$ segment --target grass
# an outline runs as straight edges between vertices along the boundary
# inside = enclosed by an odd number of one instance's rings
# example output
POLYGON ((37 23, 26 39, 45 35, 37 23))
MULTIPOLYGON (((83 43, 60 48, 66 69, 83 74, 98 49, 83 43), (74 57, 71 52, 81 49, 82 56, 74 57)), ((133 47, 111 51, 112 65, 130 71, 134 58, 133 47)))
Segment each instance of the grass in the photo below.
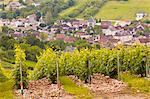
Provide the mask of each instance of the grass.
POLYGON ((140 90, 140 92, 149 93, 150 95, 150 81, 149 81, 144 78, 140 78, 133 76, 129 74, 121 74, 121 80, 122 80, 126 83, 127 83, 130 88, 134 90, 140 90))
POLYGON ((4 0, 0 1, 2 5, 3 3, 6 4, 7 4, 11 1, 19 1, 17 0, 4 0))
POLYGON ((103 0, 92 0, 94 1, 90 0, 92 1, 87 4, 91 5, 89 6, 81 13, 76 17, 79 18, 84 18, 85 19, 95 15, 97 13, 98 9, 100 9, 102 1, 103 0))
POLYGON ((10 69, 14 67, 14 64, 12 64, 8 62, 4 61, 1 61, 2 67, 5 68, 9 68, 10 69))
POLYGON ((64 90, 70 94, 74 95, 79 99, 91 99, 92 97, 89 90, 86 88, 82 86, 80 87, 75 84, 70 78, 66 77, 60 77, 60 81, 64 88, 64 90))
POLYGON ((26 63, 27 66, 29 67, 33 67, 34 68, 36 64, 35 62, 27 60, 26 63))
MULTIPOLYGON (((95 16, 96 18, 107 19, 115 19, 130 20, 135 20, 135 16, 137 12, 143 11, 149 14, 150 14, 150 0, 131 0, 124 2, 126 1, 119 1, 111 0, 113 1, 108 1, 99 11, 95 16)), ((150 16, 148 17, 149 19, 150 17, 150 16)))
POLYGON ((14 83, 12 79, 8 80, 6 82, 0 83, 0 99, 12 99, 14 97, 13 92, 13 83, 14 83))
POLYGON ((8 78, 7 81, 3 82, 0 82, 0 99, 13 99, 14 97, 13 88, 14 86, 14 82, 12 78, 12 71, 9 69, 4 69, 4 75, 8 78))
POLYGON ((73 13, 77 10, 83 7, 84 6, 86 6, 84 5, 90 1, 91 0, 77 0, 76 4, 73 6, 65 10, 60 13, 59 14, 60 17, 66 17, 72 13, 73 13))
MULTIPOLYGON (((26 61, 26 65, 31 68, 31 66, 34 70, 34 68, 36 64, 35 62, 31 61, 26 61)), ((29 80, 33 80, 32 74, 33 72, 33 70, 30 70, 28 68, 28 73, 29 75, 28 76, 29 80)))

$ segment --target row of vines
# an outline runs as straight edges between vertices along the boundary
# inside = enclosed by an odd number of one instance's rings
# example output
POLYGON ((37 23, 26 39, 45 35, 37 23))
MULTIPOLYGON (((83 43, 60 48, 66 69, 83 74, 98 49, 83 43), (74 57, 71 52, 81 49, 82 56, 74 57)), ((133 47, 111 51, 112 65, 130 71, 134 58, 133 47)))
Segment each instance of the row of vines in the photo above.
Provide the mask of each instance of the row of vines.
POLYGON ((39 78, 47 77, 54 83, 55 83, 57 75, 57 66, 59 66, 59 74, 63 76, 66 75, 75 75, 80 79, 86 82, 88 82, 89 76, 90 76, 95 73, 102 73, 111 77, 117 77, 118 73, 118 69, 120 73, 121 72, 127 71, 131 73, 132 74, 137 75, 146 76, 146 64, 148 67, 150 60, 150 48, 142 45, 138 45, 134 46, 130 46, 128 47, 123 46, 119 46, 115 48, 110 50, 111 49, 101 48, 100 50, 92 49, 86 49, 76 50, 73 52, 55 52, 51 49, 49 48, 44 51, 38 59, 38 61, 36 65, 33 73, 33 77, 36 79, 41 79, 39 78))

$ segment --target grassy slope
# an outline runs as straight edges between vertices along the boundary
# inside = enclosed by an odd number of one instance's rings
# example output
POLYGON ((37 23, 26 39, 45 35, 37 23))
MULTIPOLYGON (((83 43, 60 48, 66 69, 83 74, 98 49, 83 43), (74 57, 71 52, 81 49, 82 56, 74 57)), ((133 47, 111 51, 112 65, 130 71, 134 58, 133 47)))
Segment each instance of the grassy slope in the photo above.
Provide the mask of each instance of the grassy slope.
POLYGON ((0 99, 13 99, 14 95, 13 92, 13 88, 14 82, 12 78, 12 71, 8 69, 4 69, 4 75, 8 78, 7 81, 3 82, 0 83, 0 99))
POLYGON ((95 17, 97 18, 108 19, 125 19, 123 20, 130 19, 135 19, 135 14, 140 11, 143 11, 149 14, 150 14, 150 0, 129 0, 128 2, 112 1, 106 2, 108 3, 104 6, 102 8, 96 15, 95 17))
POLYGON ((121 74, 120 78, 121 76, 121 80, 123 80, 126 84, 127 82, 128 86, 135 90, 140 90, 140 92, 145 92, 150 94, 150 81, 147 80, 143 78, 139 78, 131 75, 129 74, 121 74))
POLYGON ((11 1, 19 1, 17 0, 2 0, 1 3, 7 4, 11 1))
POLYGON ((91 0, 77 0, 76 4, 73 6, 63 11, 59 14, 60 17, 64 17, 70 15, 68 14, 72 13, 77 9, 83 6, 91 0))
MULTIPOLYGON (((14 83, 12 76, 12 69, 9 69, 7 68, 14 67, 14 64, 9 63, 4 61, 1 61, 2 66, 5 68, 6 68, 8 69, 4 69, 4 75, 8 78, 7 81, 0 83, 0 99, 13 99, 14 98, 13 89, 14 85, 13 87, 14 84, 13 81, 14 83)), ((35 65, 35 62, 30 61, 26 61, 26 65, 32 67, 36 66, 35 65)))
MULTIPOLYGON (((93 0, 94 1, 94 4, 90 4, 91 6, 89 6, 81 13, 77 16, 77 18, 86 18, 85 16, 88 16, 89 15, 89 16, 94 16, 94 14, 98 13, 96 11, 97 11, 97 9, 100 9, 100 6, 97 6, 101 4, 102 0, 93 0), (95 12, 93 13, 93 12, 95 12)), ((91 0, 92 1, 92 0, 91 0)))
POLYGON ((78 99, 91 99, 92 96, 91 95, 88 89, 84 87, 80 86, 82 87, 77 86, 72 80, 67 77, 60 77, 60 81, 63 86, 65 91, 71 94, 76 96, 77 98, 78 99))

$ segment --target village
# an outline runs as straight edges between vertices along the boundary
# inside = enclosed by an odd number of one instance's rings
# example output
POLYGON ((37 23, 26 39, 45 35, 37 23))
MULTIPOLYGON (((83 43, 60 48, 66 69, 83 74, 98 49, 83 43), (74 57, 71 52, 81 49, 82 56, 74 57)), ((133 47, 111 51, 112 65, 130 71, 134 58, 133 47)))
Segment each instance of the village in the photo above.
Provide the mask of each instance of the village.
MULTIPOLYGON (((145 30, 149 28, 150 28, 150 24, 145 23, 141 21, 146 15, 146 13, 142 12, 138 12, 135 16, 136 21, 112 20, 96 20, 92 17, 91 16, 88 20, 80 19, 60 20, 58 20, 51 25, 46 25, 45 21, 44 23, 42 16, 41 18, 37 20, 37 15, 35 14, 28 15, 26 18, 19 18, 10 20, 8 19, 0 19, 0 27, 6 26, 13 29, 13 31, 9 31, 6 35, 12 36, 16 39, 19 37, 27 36, 29 32, 37 38, 41 40, 40 34, 44 33, 44 34, 48 35, 44 38, 44 41, 62 40, 67 43, 72 43, 76 41, 78 39, 83 39, 87 41, 88 43, 93 44, 99 44, 104 47, 114 47, 119 44, 127 45, 131 45, 135 43, 140 43, 145 45, 150 46, 150 33, 144 33, 146 32, 150 32, 145 30), (145 35, 140 35, 143 33, 145 35)), ((18 2, 10 2, 8 5, 9 9, 14 10, 21 8, 22 8, 21 4, 18 2)), ((32 5, 38 6, 39 4, 32 3, 34 4, 32 5)))
POLYGON ((11 99, 18 98, 27 99, 25 98, 50 99, 101 99, 150 99, 150 70, 149 61, 150 37, 150 19, 148 11, 142 9, 148 6, 143 6, 141 9, 133 2, 143 3, 139 1, 129 0, 8 0, 2 0, 0 3, 0 99, 6 98, 11 99), (110 7, 109 5, 113 6, 114 4, 118 5, 122 5, 126 7, 126 10, 130 9, 129 4, 134 4, 135 7, 140 9, 135 11, 131 15, 127 16, 130 10, 125 12, 120 9, 120 6, 110 7), (111 17, 105 17, 107 14, 103 16, 104 12, 109 9, 111 9, 112 13, 108 13, 111 17))

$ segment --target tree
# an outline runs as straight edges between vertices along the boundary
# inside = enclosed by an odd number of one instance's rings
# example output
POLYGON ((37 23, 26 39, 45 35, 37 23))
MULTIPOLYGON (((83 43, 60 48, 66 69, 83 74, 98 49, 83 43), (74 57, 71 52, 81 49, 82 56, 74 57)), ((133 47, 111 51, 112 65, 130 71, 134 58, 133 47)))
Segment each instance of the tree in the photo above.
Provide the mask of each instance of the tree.
POLYGON ((55 51, 59 51, 59 50, 63 51, 66 47, 66 45, 64 41, 62 40, 57 40, 49 42, 46 44, 53 49, 55 51))
POLYGON ((69 6, 73 6, 75 3, 75 1, 73 0, 69 0, 68 3, 69 6))
POLYGON ((37 62, 37 56, 39 56, 42 51, 42 49, 37 46, 30 46, 30 48, 29 46, 25 52, 26 54, 26 59, 28 60, 37 62))
POLYGON ((0 63, 0 82, 3 82, 7 80, 7 79, 3 72, 4 71, 1 64, 1 60, 0 63))
POLYGON ((35 46, 35 45, 41 48, 44 48, 44 43, 40 41, 40 40, 35 37, 31 35, 30 35, 25 38, 23 39, 25 39, 25 43, 28 44, 32 45, 30 46, 35 46))
POLYGON ((13 74, 15 81, 15 87, 18 89, 22 88, 20 89, 27 88, 28 84, 27 71, 27 69, 25 63, 26 59, 24 58, 26 57, 24 49, 23 51, 20 46, 16 46, 15 49, 16 47, 15 52, 15 68, 13 74))
POLYGON ((41 41, 44 42, 47 40, 48 36, 48 34, 46 33, 40 33, 39 38, 40 36, 41 41))
POLYGON ((41 12, 37 11, 39 12, 36 12, 37 21, 39 21, 42 16, 41 12))
POLYGON ((75 41, 73 45, 79 49, 86 48, 90 48, 91 47, 89 43, 85 40, 77 40, 76 43, 75 41))
POLYGON ((45 16, 44 20, 46 24, 50 24, 51 22, 52 15, 51 11, 47 11, 46 15, 45 16))
POLYGON ((35 67, 33 75, 34 77, 34 79, 39 79, 45 77, 49 78, 52 82, 52 83, 56 83, 57 73, 56 68, 57 70, 57 62, 56 64, 57 60, 57 56, 56 53, 51 49, 49 48, 45 50, 38 59, 38 61, 35 67))
POLYGON ((96 34, 102 34, 102 30, 100 26, 95 26, 94 29, 96 34))
POLYGON ((1 17, 2 19, 6 19, 7 17, 7 16, 6 12, 2 12, 1 17))
POLYGON ((14 31, 13 29, 7 26, 2 26, 2 32, 6 34, 10 33, 14 31))
POLYGON ((0 40, 0 44, 3 48, 5 50, 10 50, 14 49, 14 44, 17 44, 17 42, 14 38, 7 36, 2 36, 0 40))

